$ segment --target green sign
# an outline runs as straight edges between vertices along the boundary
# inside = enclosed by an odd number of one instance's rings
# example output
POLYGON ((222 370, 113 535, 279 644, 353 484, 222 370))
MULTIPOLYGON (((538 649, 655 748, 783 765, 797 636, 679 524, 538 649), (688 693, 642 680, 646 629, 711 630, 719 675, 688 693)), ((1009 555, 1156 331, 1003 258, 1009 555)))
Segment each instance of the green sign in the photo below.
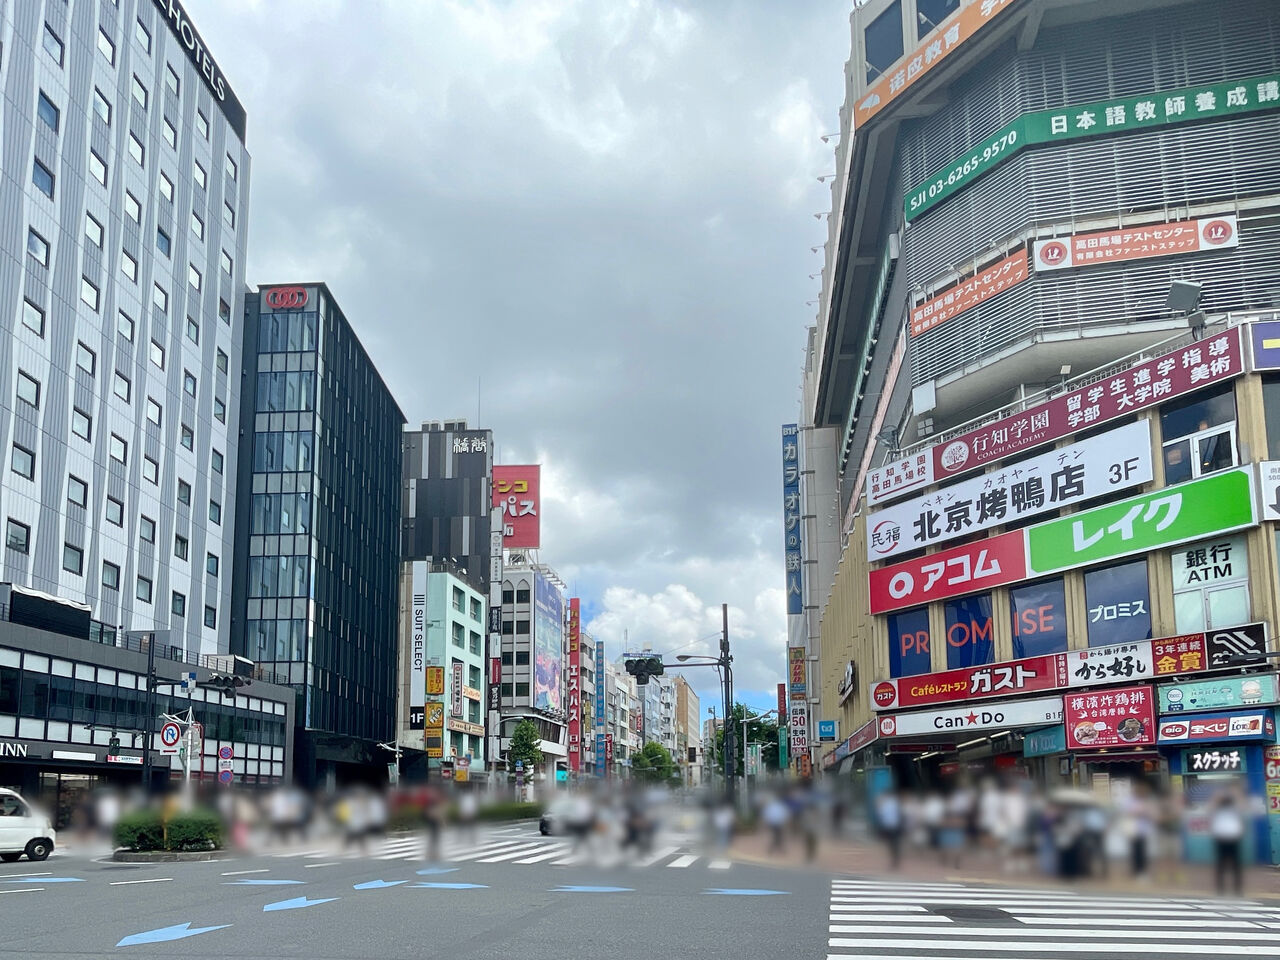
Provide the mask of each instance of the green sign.
POLYGON ((1275 673, 1249 676, 1231 676, 1186 683, 1161 685, 1158 689, 1161 714, 1272 705, 1280 698, 1275 673))
POLYGON ((778 728, 778 747, 779 769, 784 770, 788 767, 788 735, 785 727, 778 728))
POLYGON ((1251 468, 1237 468, 1027 528, 1027 576, 1034 576, 1149 551, 1256 524, 1251 468))
POLYGON ((1065 727, 1060 724, 1027 733, 1023 741, 1023 753, 1026 758, 1052 755, 1065 752, 1067 748, 1066 740, 1065 727))
POLYGON ((907 221, 914 220, 1026 147, 1054 142, 1114 134, 1233 115, 1280 109, 1280 74, 1270 74, 1237 81, 1191 87, 1024 114, 924 180, 907 194, 903 206, 907 221))

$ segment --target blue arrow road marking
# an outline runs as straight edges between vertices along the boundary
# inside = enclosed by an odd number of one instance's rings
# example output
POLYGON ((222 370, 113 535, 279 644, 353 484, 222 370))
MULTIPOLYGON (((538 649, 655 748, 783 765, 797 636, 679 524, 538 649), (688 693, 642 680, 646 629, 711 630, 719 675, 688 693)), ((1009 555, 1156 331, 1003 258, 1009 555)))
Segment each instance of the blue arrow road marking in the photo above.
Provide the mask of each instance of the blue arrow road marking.
POLYGON ((471 883, 457 882, 420 882, 411 885, 411 888, 454 889, 477 889, 488 888, 487 885, 471 883))
POLYGON ((288 900, 280 901, 264 905, 263 912, 288 910, 307 907, 334 901, 341 898, 321 898, 309 900, 305 896, 288 900))
POLYGON ((741 889, 727 888, 716 888, 703 891, 704 895, 760 896, 783 895, 789 895, 790 891, 783 891, 763 889, 753 889, 745 888, 741 889))
POLYGON ((304 884, 304 881, 285 879, 242 879, 233 881, 224 881, 222 885, 297 885, 304 884))
POLYGON ((158 929, 127 936, 117 943, 117 947, 177 940, 220 929, 231 926, 228 924, 197 928, 191 928, 191 923, 186 923, 158 929))
MULTIPOLYGON (((37 882, 44 883, 62 883, 85 882, 83 878, 65 877, 39 877, 37 882)), ((19 879, 6 879, 4 883, 25 883, 29 881, 26 877, 19 879)))
POLYGON ((353 889, 357 890, 378 889, 396 886, 408 882, 404 880, 390 881, 375 880, 353 885, 353 889))
POLYGON ((607 886, 562 886, 551 891, 552 892, 573 892, 596 893, 634 892, 634 888, 630 888, 607 886))
POLYGON ((439 867, 428 867, 428 868, 417 870, 415 874, 422 876, 445 874, 453 872, 457 872, 459 868, 439 867))

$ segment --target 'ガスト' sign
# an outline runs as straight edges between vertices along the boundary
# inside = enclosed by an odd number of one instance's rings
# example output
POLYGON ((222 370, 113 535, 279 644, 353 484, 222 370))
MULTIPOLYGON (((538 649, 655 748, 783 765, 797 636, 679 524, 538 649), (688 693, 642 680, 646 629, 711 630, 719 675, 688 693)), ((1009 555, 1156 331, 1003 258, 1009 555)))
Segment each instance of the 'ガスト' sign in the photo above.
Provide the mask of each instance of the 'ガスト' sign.
POLYGON ((1238 223, 1234 214, 1208 218, 1158 223, 1073 235, 1034 242, 1033 259, 1036 271, 1040 272, 1236 247, 1238 243, 1238 223))

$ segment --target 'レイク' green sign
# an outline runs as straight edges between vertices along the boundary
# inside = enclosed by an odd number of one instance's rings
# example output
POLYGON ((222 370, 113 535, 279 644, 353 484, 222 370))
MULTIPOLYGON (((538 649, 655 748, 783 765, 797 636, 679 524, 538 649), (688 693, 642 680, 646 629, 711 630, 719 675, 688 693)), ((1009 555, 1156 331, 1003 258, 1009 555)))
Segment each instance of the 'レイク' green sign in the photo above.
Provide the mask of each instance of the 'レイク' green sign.
POLYGON ((1280 109, 1280 74, 1270 74, 1242 80, 1198 86, 1024 114, 910 190, 904 201, 905 218, 912 221, 1026 147, 1066 140, 1131 132, 1142 129, 1248 113, 1280 109))
POLYGON ((1030 527, 1026 531, 1028 576, 1058 571, 1148 551, 1254 525, 1256 521, 1251 468, 1238 468, 1030 527))

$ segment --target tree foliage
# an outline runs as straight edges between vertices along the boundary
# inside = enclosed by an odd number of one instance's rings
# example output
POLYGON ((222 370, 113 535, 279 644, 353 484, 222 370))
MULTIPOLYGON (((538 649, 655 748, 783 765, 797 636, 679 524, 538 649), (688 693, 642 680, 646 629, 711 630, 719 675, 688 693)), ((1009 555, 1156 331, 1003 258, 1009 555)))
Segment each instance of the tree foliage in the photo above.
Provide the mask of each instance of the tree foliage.
POLYGON ((543 761, 543 755, 540 746, 541 738, 536 724, 527 718, 519 721, 513 730, 508 755, 510 769, 514 770, 516 761, 523 761, 525 770, 529 771, 541 765, 543 761))
POLYGON ((632 773, 635 778, 648 783, 667 783, 676 773, 676 767, 670 752, 661 743, 649 742, 632 757, 632 773))
MULTIPOLYGON (((778 741, 779 726, 775 720, 760 720, 755 718, 758 712, 741 703, 735 703, 732 714, 735 748, 734 754, 736 775, 741 776, 744 768, 743 719, 747 716, 746 739, 747 744, 757 743, 761 745, 761 758, 764 771, 775 771, 779 769, 778 741)), ((725 732, 723 722, 716 733, 714 745, 717 771, 723 771, 724 744, 725 732)))

